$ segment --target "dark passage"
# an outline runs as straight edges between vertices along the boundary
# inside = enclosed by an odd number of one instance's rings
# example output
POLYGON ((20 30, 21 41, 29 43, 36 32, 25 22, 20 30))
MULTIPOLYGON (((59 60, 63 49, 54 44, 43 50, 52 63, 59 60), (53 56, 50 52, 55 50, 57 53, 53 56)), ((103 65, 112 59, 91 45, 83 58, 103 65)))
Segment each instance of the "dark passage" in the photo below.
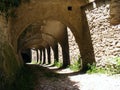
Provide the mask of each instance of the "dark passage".
POLYGON ((29 49, 27 49, 21 52, 21 54, 22 58, 25 64, 26 63, 30 63, 31 61, 31 50, 29 49))

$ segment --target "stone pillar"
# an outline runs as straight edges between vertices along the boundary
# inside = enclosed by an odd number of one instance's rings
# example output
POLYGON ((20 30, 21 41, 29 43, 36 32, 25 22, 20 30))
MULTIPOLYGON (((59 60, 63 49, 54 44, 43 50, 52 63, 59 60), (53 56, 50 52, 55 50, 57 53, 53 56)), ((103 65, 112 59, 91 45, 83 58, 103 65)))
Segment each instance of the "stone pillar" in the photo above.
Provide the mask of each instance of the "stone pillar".
POLYGON ((42 63, 42 49, 38 49, 40 50, 40 63, 38 64, 42 63))
POLYGON ((54 56, 54 62, 58 62, 59 61, 58 52, 58 44, 56 44, 56 46, 55 44, 53 48, 54 56))
POLYGON ((47 63, 46 62, 46 51, 44 47, 43 52, 43 64, 47 63))
POLYGON ((111 0, 110 11, 111 19, 110 23, 113 25, 117 25, 120 24, 120 0, 111 0))
POLYGON ((50 53, 51 53, 50 47, 48 47, 47 50, 48 60, 48 64, 51 64, 51 57, 50 53))
POLYGON ((70 58, 69 53, 69 49, 68 36, 67 29, 64 36, 64 39, 61 44, 62 49, 63 61, 63 66, 61 67, 66 68, 69 64, 70 66, 70 58))
MULTIPOLYGON (((82 70, 87 70, 88 68, 88 64, 93 64, 95 62, 95 58, 94 53, 92 42, 90 33, 87 20, 86 16, 85 11, 82 7, 81 9, 81 18, 82 26, 81 24, 82 28, 82 31, 80 40, 78 40, 79 42, 78 43, 81 55, 82 61, 82 70)), ((79 39, 78 37, 77 39, 79 39)))

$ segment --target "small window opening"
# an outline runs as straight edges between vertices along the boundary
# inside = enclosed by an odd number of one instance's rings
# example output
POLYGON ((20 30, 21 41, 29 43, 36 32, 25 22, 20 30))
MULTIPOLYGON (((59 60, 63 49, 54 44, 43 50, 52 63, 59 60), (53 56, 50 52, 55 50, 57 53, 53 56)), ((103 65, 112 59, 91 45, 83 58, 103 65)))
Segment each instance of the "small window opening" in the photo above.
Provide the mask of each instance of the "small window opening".
POLYGON ((68 11, 72 11, 72 6, 68 6, 68 11))

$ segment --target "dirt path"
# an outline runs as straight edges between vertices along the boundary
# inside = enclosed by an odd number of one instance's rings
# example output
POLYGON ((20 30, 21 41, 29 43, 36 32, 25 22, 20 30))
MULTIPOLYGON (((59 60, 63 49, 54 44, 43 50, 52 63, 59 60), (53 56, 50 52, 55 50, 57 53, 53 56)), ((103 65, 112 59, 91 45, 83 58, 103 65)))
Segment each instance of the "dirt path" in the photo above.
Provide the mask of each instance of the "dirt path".
POLYGON ((34 71, 37 76, 36 86, 35 86, 34 90, 120 90, 120 75, 108 76, 109 75, 99 74, 90 74, 92 75, 86 74, 72 73, 69 69, 59 70, 56 69, 52 67, 47 67, 49 68, 34 65, 33 67, 32 65, 32 69, 34 69, 34 71), (58 73, 53 73, 56 72, 58 73))
POLYGON ((36 85, 34 89, 35 90, 79 90, 77 86, 74 85, 75 83, 69 80, 70 79, 66 76, 68 75, 63 75, 55 73, 47 68, 39 66, 32 66, 32 70, 33 68, 35 72, 35 76, 36 75, 38 79, 37 80, 36 85))

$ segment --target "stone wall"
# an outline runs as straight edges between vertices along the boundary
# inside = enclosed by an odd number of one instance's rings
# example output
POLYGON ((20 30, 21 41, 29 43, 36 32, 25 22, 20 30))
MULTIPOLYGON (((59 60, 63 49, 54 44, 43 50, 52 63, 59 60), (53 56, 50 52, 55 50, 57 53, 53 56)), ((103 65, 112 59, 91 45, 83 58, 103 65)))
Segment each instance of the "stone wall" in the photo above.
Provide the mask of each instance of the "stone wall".
POLYGON ((90 30, 93 43, 94 51, 96 60, 98 64, 104 64, 107 59, 113 57, 119 57, 120 55, 120 25, 118 25, 114 26, 110 25, 110 1, 108 0, 104 1, 103 3, 103 1, 99 2, 101 1, 94 3, 96 2, 94 2, 90 4, 85 7, 86 11, 86 13, 89 25, 90 30))
POLYGON ((18 60, 17 62, 17 58, 13 48, 12 47, 8 41, 8 36, 7 32, 8 34, 7 24, 5 18, 4 19, 1 15, 0 17, 0 90, 7 90, 9 86, 6 87, 6 84, 9 85, 12 83, 15 78, 15 75, 18 70, 20 66, 20 64, 18 60))
POLYGON ((2 43, 8 39, 6 39, 7 37, 7 27, 6 23, 8 22, 6 22, 4 17, 0 15, 0 40, 1 38, 0 42, 2 43), (4 30, 3 31, 3 29, 4 29, 4 30))

